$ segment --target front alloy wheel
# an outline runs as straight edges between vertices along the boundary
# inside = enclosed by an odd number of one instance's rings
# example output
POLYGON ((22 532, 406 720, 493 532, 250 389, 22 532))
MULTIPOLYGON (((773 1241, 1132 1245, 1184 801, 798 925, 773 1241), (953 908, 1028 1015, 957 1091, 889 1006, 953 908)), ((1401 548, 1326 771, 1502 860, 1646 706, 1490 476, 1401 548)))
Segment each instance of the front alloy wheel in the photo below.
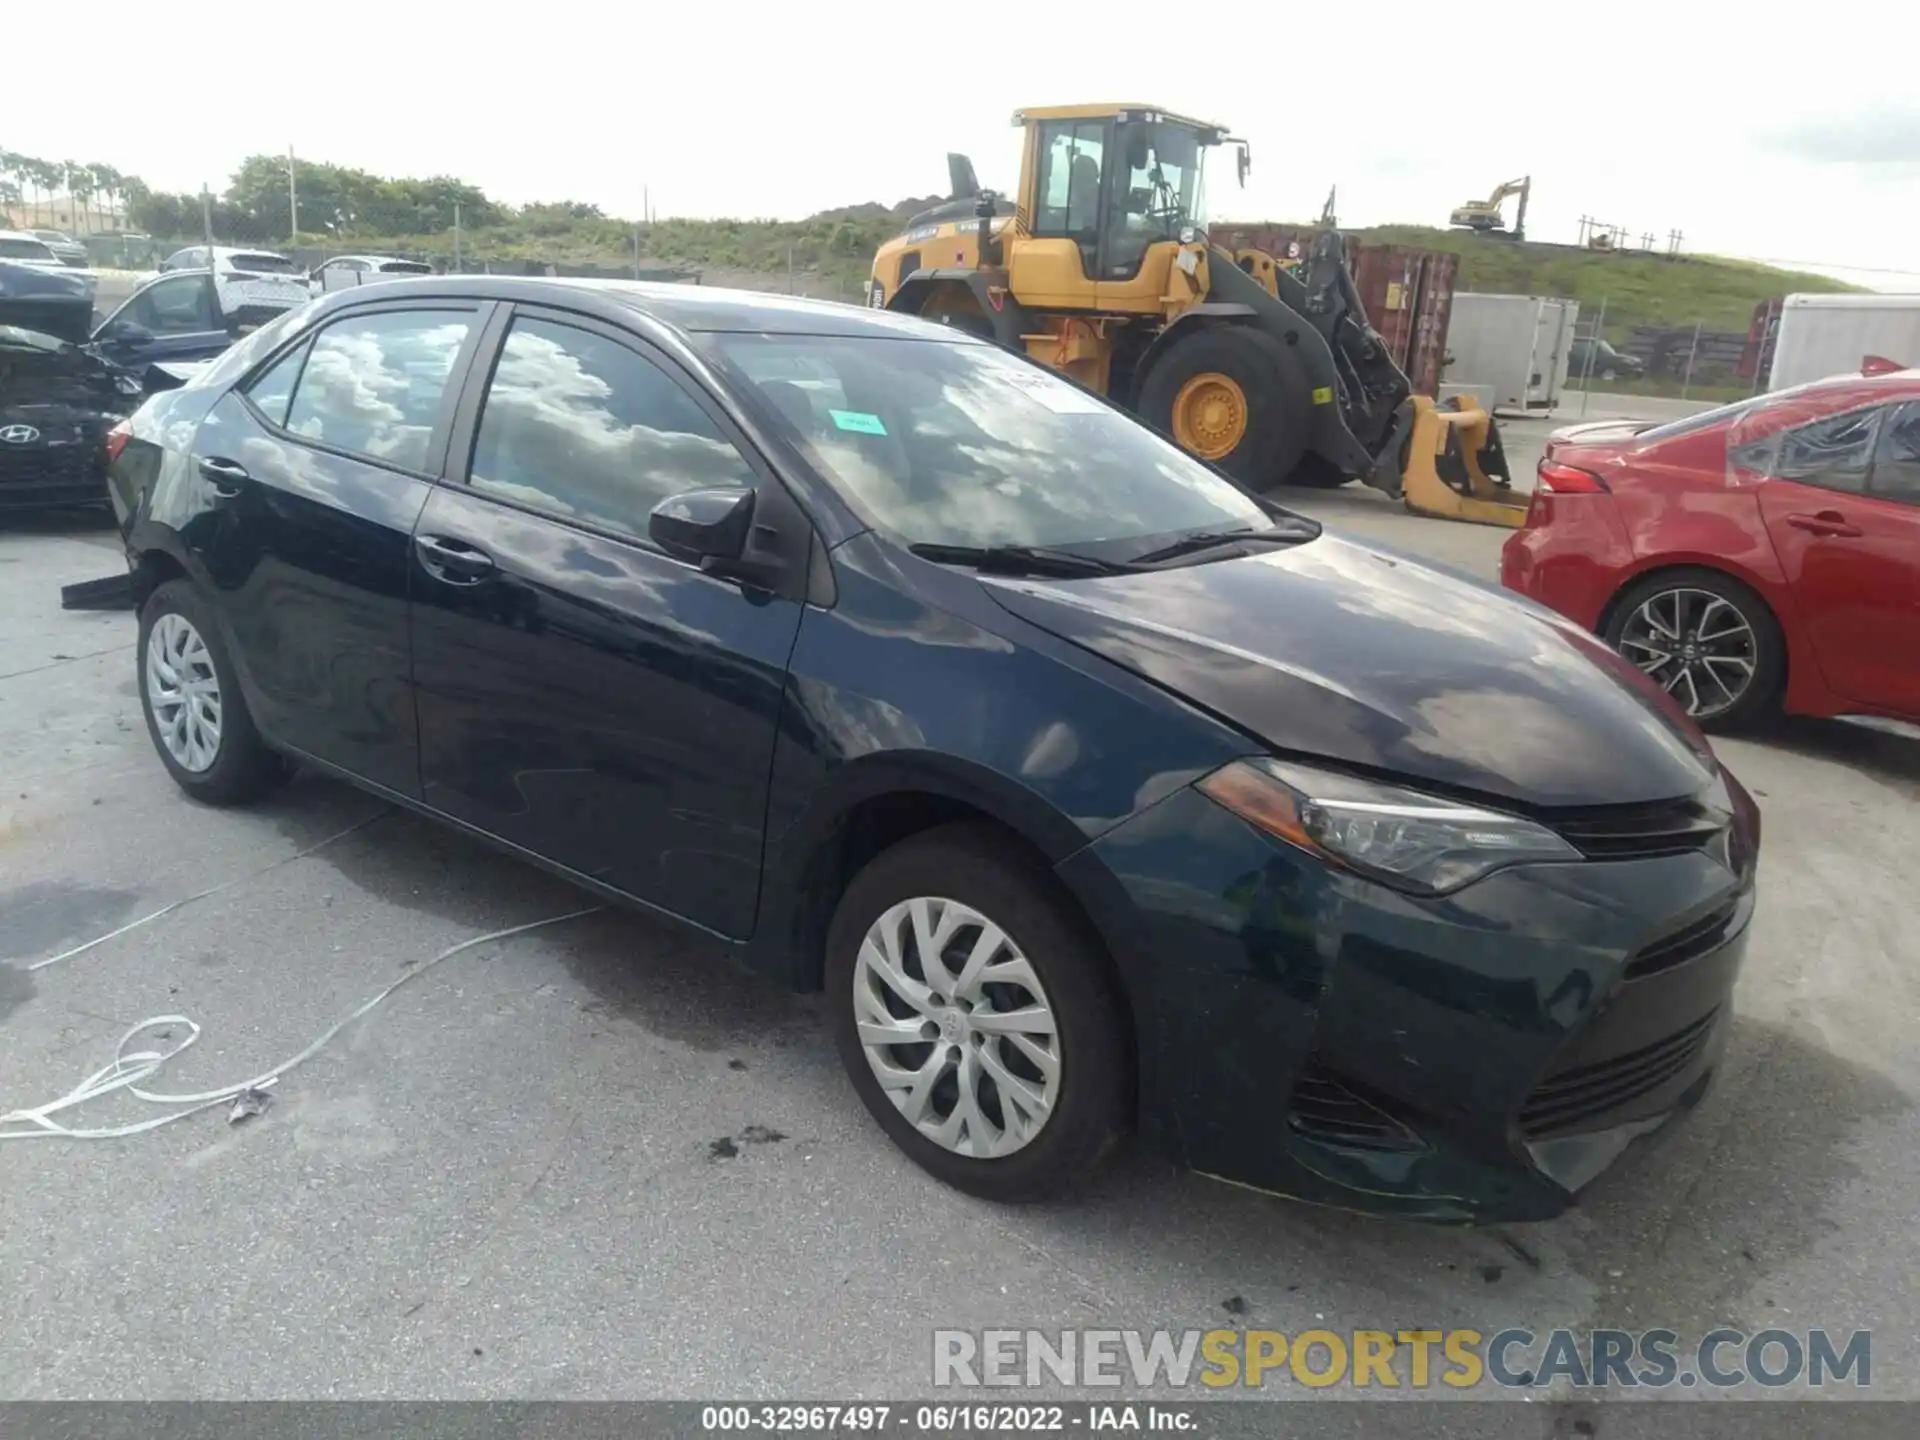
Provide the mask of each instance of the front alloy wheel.
POLYGON ((896 1108, 920 1134, 951 1153, 980 1159, 1009 1155, 1036 1139, 1051 1117, 1061 1084, 1059 1031, 1046 991, 1020 948, 988 917, 960 901, 930 896, 901 900, 874 921, 861 944, 852 987, 859 1037, 871 1072, 896 1108))
POLYGON ((861 1103, 889 1137, 916 1164, 948 1184, 984 1199, 1020 1203, 1085 1187, 1116 1148, 1131 1123, 1134 1077, 1130 1033, 1116 971, 1089 922, 1044 863, 1015 836, 989 822, 960 822, 918 832, 876 855, 846 886, 827 932, 824 980, 836 1047, 861 1103))
POLYGON ((180 613, 160 614, 150 630, 146 646, 145 681, 157 738, 175 763, 190 773, 199 774, 209 770, 220 755, 222 702, 220 682, 207 645, 194 625, 180 613))

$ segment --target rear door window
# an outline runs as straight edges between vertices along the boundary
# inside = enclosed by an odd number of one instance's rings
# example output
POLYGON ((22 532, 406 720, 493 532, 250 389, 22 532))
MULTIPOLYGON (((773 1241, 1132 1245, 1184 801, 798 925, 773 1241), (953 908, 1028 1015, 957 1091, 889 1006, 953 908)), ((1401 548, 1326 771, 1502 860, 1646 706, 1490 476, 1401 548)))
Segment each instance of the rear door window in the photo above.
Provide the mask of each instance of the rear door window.
POLYGON ((403 310, 350 316, 330 325, 315 337, 287 413, 286 428, 297 435, 392 465, 417 470, 424 469, 430 441, 439 422, 453 365, 475 321, 471 311, 403 310))
POLYGON ((1874 459, 1870 488, 1872 494, 1920 506, 1920 402, 1912 402, 1889 414, 1883 422, 1874 459))
POLYGON ((754 486, 758 478, 737 449, 676 378, 637 350, 601 334, 524 315, 514 321, 487 390, 476 437, 470 480, 474 489, 640 538, 647 536, 649 512, 661 500, 696 488, 754 486))
POLYGON ((1774 476, 1838 491, 1857 493, 1864 490, 1882 413, 1878 407, 1828 417, 1791 429, 1782 436, 1771 472, 1774 476))
POLYGON ((276 426, 285 426, 293 393, 306 358, 308 346, 302 343, 272 365, 246 388, 246 396, 262 414, 276 426))
POLYGON ((299 267, 285 257, 261 253, 237 253, 228 257, 228 263, 236 270, 260 273, 292 274, 299 273, 299 267))

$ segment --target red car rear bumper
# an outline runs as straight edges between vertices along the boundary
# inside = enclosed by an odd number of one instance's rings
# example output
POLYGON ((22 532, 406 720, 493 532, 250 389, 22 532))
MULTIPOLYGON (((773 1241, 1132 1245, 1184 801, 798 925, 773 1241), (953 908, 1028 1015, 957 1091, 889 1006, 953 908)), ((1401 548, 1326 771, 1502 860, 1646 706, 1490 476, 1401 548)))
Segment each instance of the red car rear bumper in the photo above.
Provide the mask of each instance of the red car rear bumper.
POLYGON ((1608 599, 1616 592, 1621 574, 1633 564, 1634 555, 1611 494, 1560 495, 1535 493, 1525 526, 1508 538, 1502 550, 1501 584, 1570 618, 1590 630, 1597 630, 1608 599))

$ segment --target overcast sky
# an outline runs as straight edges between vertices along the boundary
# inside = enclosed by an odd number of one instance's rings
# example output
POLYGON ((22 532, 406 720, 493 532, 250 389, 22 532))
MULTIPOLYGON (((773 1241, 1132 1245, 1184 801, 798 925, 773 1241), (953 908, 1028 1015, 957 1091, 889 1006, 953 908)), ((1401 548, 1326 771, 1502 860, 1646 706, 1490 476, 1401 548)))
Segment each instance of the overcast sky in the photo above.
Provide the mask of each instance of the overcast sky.
POLYGON ((1899 273, 1844 273, 1875 288, 1920 290, 1920 91, 1915 81, 1915 0, 1837 0, 1710 19, 1689 0, 1595 0, 1588 4, 1286 4, 1239 28, 1228 17, 1261 9, 1196 3, 936 7, 805 3, 431 5, 394 0, 371 6, 93 4, 10 5, 0 66, 0 146, 50 158, 108 162, 165 189, 217 188, 247 152, 284 151, 386 174, 452 173, 505 200, 579 199, 637 217, 645 186, 658 215, 798 217, 828 206, 943 191, 947 149, 970 152, 984 184, 1009 189, 1016 177, 1016 106, 1098 100, 1144 101, 1225 123, 1253 142, 1254 170, 1243 192, 1223 164, 1209 178, 1215 217, 1306 220, 1337 182, 1342 223, 1444 222, 1451 207, 1521 173, 1534 177, 1529 236, 1571 242, 1583 213, 1662 237, 1679 228, 1686 249, 1899 273), (1027 54, 989 43, 995 19, 1017 13, 1027 54))

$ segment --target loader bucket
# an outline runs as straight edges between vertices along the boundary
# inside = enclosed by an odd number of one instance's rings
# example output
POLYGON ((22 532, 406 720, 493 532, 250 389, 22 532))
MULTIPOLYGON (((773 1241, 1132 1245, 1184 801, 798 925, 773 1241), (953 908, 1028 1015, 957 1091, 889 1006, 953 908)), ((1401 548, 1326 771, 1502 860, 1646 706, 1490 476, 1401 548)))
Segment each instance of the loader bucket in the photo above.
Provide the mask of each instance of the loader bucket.
POLYGON ((1414 396, 1411 430, 1405 447, 1401 479, 1402 500, 1408 510, 1431 517, 1516 528, 1523 524, 1531 497, 1512 488, 1499 433, 1491 415, 1463 397, 1454 397, 1442 406, 1423 396, 1414 396))

